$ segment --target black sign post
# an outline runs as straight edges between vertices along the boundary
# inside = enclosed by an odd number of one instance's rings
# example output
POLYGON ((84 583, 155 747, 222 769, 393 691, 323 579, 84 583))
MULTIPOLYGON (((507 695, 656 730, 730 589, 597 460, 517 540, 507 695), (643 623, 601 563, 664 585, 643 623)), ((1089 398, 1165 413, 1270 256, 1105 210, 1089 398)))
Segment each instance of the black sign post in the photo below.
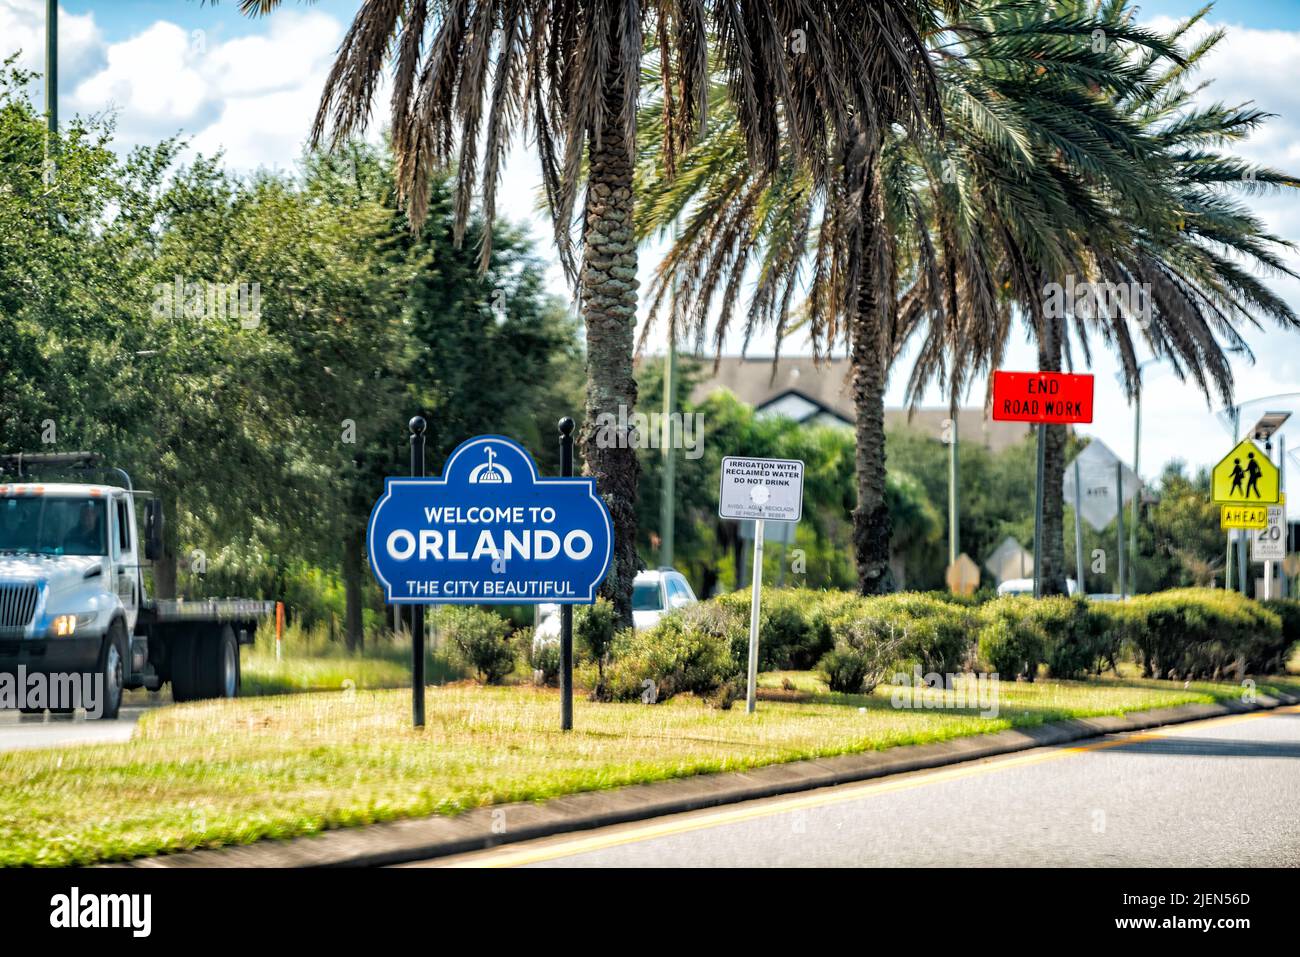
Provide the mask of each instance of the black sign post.
MULTIPOLYGON (((560 606, 561 624, 560 649, 560 681, 562 704, 561 729, 567 731, 573 729, 573 637, 572 633, 573 619, 573 605, 565 603, 560 606)), ((560 474, 562 478, 573 477, 573 440, 574 420, 567 416, 559 420, 560 474)))
MULTIPOLYGON (((412 640, 412 689, 413 727, 422 728, 425 723, 425 658, 424 605, 413 604, 411 616, 412 640)), ((425 473, 425 433, 427 426, 426 420, 418 415, 410 419, 411 475, 416 478, 423 478, 425 473)))

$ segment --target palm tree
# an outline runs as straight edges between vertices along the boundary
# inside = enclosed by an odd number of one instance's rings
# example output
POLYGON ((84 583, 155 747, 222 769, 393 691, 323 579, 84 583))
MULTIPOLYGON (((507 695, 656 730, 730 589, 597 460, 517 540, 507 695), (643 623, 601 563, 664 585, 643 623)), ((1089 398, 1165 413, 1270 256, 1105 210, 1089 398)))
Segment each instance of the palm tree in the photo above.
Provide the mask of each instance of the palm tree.
MULTIPOLYGON (((638 98, 647 36, 659 46, 652 61, 663 90, 663 161, 669 170, 702 127, 711 62, 729 85, 748 159, 756 169, 775 169, 784 144, 817 170, 827 143, 846 139, 849 116, 870 117, 881 87, 918 103, 926 97, 925 76, 919 73, 906 19, 916 0, 875 2, 868 17, 848 17, 838 0, 455 0, 365 0, 342 43, 314 120, 312 143, 338 144, 366 125, 386 62, 393 61, 392 133, 401 193, 412 226, 420 226, 433 170, 454 164, 458 173, 457 236, 461 238, 476 189, 481 189, 484 222, 482 256, 487 261, 500 168, 516 133, 527 130, 535 140, 560 259, 576 291, 586 330, 587 397, 581 440, 585 471, 595 478, 613 516, 616 556, 603 590, 629 625, 631 585, 637 566, 635 512, 638 472, 634 441, 624 426, 637 398, 632 363, 637 304, 637 246, 633 233, 633 172, 638 98), (585 181, 578 258, 570 233, 585 181), (889 42, 868 46, 879 35, 889 42)), ((245 13, 268 13, 281 0, 240 0, 245 13)))
POLYGON ((823 186, 793 154, 773 174, 748 167, 732 117, 718 110, 710 132, 669 177, 649 153, 641 163, 647 199, 640 228, 644 235, 684 216, 685 226, 663 262, 651 291, 652 317, 675 280, 680 303, 701 347, 710 324, 718 350, 734 319, 734 306, 748 270, 757 276, 745 319, 746 342, 756 328, 774 326, 779 343, 795 322, 807 326, 819 351, 846 344, 852 359, 856 415, 858 507, 855 513, 855 547, 860 589, 868 593, 888 588, 889 516, 885 504, 883 403, 886 375, 903 344, 917 328, 927 328, 912 385, 913 396, 934 376, 944 377, 956 397, 1010 329, 1010 279, 1029 277, 1011 267, 1028 257, 1059 270, 1078 261, 1055 237, 1082 198, 1070 167, 1055 158, 1068 153, 1075 166, 1098 165, 1120 180, 1143 183, 1139 132, 1095 96, 1081 102, 1076 90, 1083 81, 1125 93, 1138 73, 1121 46, 1157 44, 1157 38, 1129 26, 1112 27, 1113 46, 1099 49, 1089 42, 1099 23, 1092 18, 1045 12, 1015 0, 981 4, 964 17, 929 23, 925 36, 939 60, 940 91, 948 130, 942 137, 884 135, 874 144, 858 142, 837 161, 843 176, 823 186), (992 217, 968 168, 973 164, 1002 178, 992 217), (982 47, 988 69, 982 74, 971 66, 970 46, 982 47), (807 272, 807 294, 796 314, 791 306, 807 272), (1021 194, 1042 194, 1034 209, 1020 210, 1021 194), (1033 77, 1032 90, 1016 90, 1018 76, 1033 77), (947 363, 961 343, 963 361, 947 363), (721 300, 716 321, 710 322, 715 297, 721 300), (1118 131, 1103 137, 1097 133, 1109 124, 1118 131))
MULTIPOLYGON (((1073 276, 1084 282, 1096 277, 1095 254, 1099 243, 1119 251, 1127 240, 1121 210, 1151 210, 1150 219, 1171 216, 1161 170, 1149 159, 1154 148, 1124 102, 1150 88, 1159 59, 1181 62, 1171 41, 1136 29, 1112 8, 1063 3, 1049 9, 1031 9, 1015 3, 990 3, 954 30, 942 70, 951 134, 939 153, 912 150, 928 188, 917 232, 915 281, 904 295, 905 329, 924 329, 908 390, 913 403, 931 381, 946 385, 954 407, 976 374, 1001 365, 1016 313, 1023 317, 1038 346, 1040 370, 1058 371, 1071 360, 1065 315, 1044 307, 1049 281, 1073 276)), ((1045 428, 1044 522, 1035 550, 1046 593, 1065 591, 1062 490, 1066 433, 1063 426, 1045 428)))
MULTIPOLYGON (((486 262, 499 174, 514 133, 527 129, 536 142, 559 257, 576 289, 586 331, 588 386, 581 440, 586 472, 594 476, 615 521, 615 560, 603 589, 626 624, 632 620, 632 578, 637 569, 636 536, 637 458, 625 424, 637 398, 631 358, 637 305, 637 244, 633 234, 633 167, 643 52, 648 47, 663 90, 663 166, 670 171, 702 127, 711 62, 729 85, 748 162, 756 169, 776 170, 784 144, 818 173, 829 144, 846 142, 852 126, 880 129, 883 102, 896 100, 919 112, 932 108, 932 81, 912 22, 921 0, 880 0, 863 16, 844 0, 562 0, 366 0, 356 15, 329 76, 312 131, 312 142, 337 144, 366 125, 386 61, 393 61, 393 139, 400 189, 412 225, 419 227, 433 169, 454 164, 458 173, 458 235, 462 234, 474 193, 481 183, 486 262), (570 237, 586 166, 578 261, 570 237)), ((277 7, 280 0, 239 0, 244 13, 265 13, 277 7)))
MULTIPOLYGON (((1070 333, 1072 328, 1086 364, 1090 361, 1090 340, 1096 336, 1118 353, 1129 398, 1141 388, 1138 343, 1172 367, 1179 378, 1192 378, 1209 399, 1214 388, 1228 405, 1232 403, 1231 354, 1250 355, 1237 327, 1268 316, 1287 329, 1300 324, 1290 307, 1242 265, 1252 263, 1273 274, 1292 274, 1278 253, 1291 245, 1267 232, 1251 213, 1225 193, 1235 187, 1258 190, 1299 186, 1295 178, 1272 170, 1255 168, 1213 150, 1257 127, 1267 116, 1247 107, 1194 107, 1187 74, 1221 39, 1222 31, 1213 32, 1184 57, 1172 51, 1206 11, 1202 10, 1146 49, 1131 83, 1111 88, 1115 113, 1125 121, 1094 126, 1111 138, 1123 134, 1142 167, 1130 175, 1119 166, 1071 162, 1071 181, 1082 190, 1058 233, 1066 258, 1044 258, 1018 242, 1006 244, 1014 263, 1023 263, 1008 276, 1014 300, 1035 334, 1041 369, 1056 371, 1072 364, 1070 333), (1067 275, 1100 290, 1143 289, 1139 303, 1108 296, 1105 302, 1083 299, 1083 308, 1049 309, 1048 281, 1057 279, 1057 291, 1067 275)), ((1046 430, 1043 540, 1035 546, 1048 593, 1065 591, 1062 488, 1065 466, 1065 428, 1053 425, 1046 430)), ((958 333, 955 366, 992 368, 1000 364, 1007 337, 967 323, 958 333)), ((998 169, 985 167, 969 170, 984 218, 996 215, 991 200, 1000 192, 998 169)), ((1125 29, 1133 16, 1122 0, 1100 10, 1102 30, 1125 29)), ((1037 200, 1017 193, 1015 221, 1038 208, 1037 200)), ((1080 16, 1080 3, 1057 8, 1080 16)), ((1095 83, 1077 91, 1096 97, 1095 83)))

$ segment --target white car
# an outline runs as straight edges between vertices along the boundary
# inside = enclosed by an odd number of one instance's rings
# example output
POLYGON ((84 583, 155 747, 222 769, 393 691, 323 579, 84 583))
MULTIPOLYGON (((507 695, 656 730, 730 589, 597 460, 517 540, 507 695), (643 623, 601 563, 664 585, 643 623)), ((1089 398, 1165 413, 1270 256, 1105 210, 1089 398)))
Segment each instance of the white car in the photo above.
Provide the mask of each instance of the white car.
MULTIPOLYGON (((643 570, 634 578, 632 600, 634 628, 639 631, 653 627, 667 611, 693 604, 699 601, 686 578, 674 569, 643 570)), ((534 633, 534 645, 558 640, 560 633, 560 606, 555 604, 538 605, 539 622, 534 633)))
MULTIPOLYGON (((1020 579, 1010 579, 1001 583, 997 588, 997 594, 1002 595, 1034 595, 1034 580, 1030 578, 1022 578, 1020 579)), ((1066 581, 1068 595, 1073 596, 1077 591, 1077 584, 1075 580, 1067 577, 1066 581)))

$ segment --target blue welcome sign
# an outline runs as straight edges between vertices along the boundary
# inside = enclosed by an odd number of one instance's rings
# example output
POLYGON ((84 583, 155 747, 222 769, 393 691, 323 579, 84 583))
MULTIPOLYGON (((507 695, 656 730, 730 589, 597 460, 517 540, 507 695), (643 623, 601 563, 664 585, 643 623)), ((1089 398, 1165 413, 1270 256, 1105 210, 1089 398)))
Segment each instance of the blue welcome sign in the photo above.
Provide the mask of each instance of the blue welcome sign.
POLYGON ((612 523, 604 501, 597 495, 593 478, 539 478, 533 457, 512 439, 487 434, 465 441, 453 451, 440 478, 386 478, 385 493, 372 510, 368 528, 368 548, 372 570, 391 604, 467 603, 533 604, 538 603, 592 603, 612 559, 612 523))

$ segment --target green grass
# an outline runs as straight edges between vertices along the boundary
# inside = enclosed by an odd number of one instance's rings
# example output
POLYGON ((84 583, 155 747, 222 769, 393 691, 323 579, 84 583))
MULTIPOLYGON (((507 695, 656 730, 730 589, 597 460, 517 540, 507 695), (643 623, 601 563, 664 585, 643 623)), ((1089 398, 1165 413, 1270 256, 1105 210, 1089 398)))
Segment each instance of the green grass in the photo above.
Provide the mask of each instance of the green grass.
POLYGON ((1237 685, 1181 685, 1120 679, 1086 683, 1048 682, 1002 685, 999 717, 986 719, 971 711, 893 709, 887 687, 870 696, 832 695, 810 674, 764 674, 762 684, 779 689, 785 677, 800 688, 800 703, 765 700, 754 717, 742 709, 715 710, 688 696, 657 705, 575 703, 575 732, 560 734, 558 694, 529 687, 489 688, 463 684, 428 689, 428 721, 423 732, 410 729, 410 692, 389 690, 299 694, 180 705, 145 714, 130 743, 0 754, 0 863, 7 865, 65 865, 117 860, 168 851, 317 833, 321 830, 434 813, 453 814, 480 805, 527 800, 688 775, 941 740, 1068 717, 1119 713, 1238 695, 1237 685))
MULTIPOLYGON (((247 696, 284 694, 308 691, 399 688, 410 685, 411 653, 409 639, 395 640, 386 631, 383 636, 371 635, 361 653, 349 653, 340 641, 325 638, 326 629, 319 628, 307 633, 292 626, 285 631, 280 660, 276 658, 273 626, 268 623, 258 630, 256 645, 244 650, 241 657, 242 693, 247 696)), ((426 653, 426 674, 429 682, 439 684, 464 677, 463 670, 438 649, 431 647, 426 653)))

